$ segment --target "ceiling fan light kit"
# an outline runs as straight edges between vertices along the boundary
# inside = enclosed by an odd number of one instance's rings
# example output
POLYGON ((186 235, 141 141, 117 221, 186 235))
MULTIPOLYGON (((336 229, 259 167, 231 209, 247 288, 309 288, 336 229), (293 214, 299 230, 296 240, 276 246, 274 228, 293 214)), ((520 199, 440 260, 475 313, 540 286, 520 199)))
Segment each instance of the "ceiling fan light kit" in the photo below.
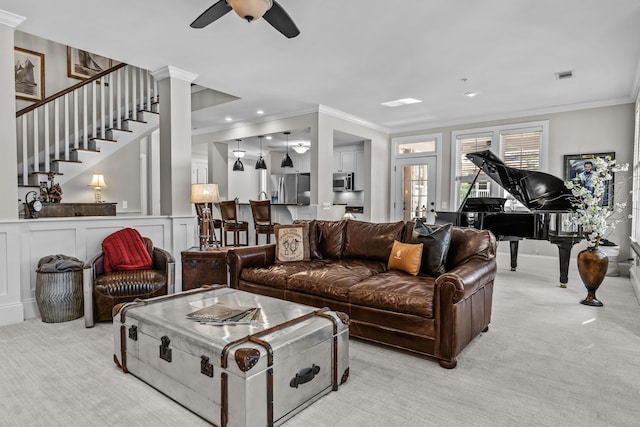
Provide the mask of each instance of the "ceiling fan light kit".
POLYGON ((257 19, 261 18, 267 10, 271 8, 273 4, 272 0, 226 0, 229 5, 240 17, 250 22, 257 19))
POLYGON ((292 38, 297 36, 300 32, 293 20, 283 8, 274 0, 219 0, 205 11, 190 24, 191 27, 199 29, 205 27, 233 10, 241 17, 249 22, 263 17, 268 23, 287 38, 292 38))

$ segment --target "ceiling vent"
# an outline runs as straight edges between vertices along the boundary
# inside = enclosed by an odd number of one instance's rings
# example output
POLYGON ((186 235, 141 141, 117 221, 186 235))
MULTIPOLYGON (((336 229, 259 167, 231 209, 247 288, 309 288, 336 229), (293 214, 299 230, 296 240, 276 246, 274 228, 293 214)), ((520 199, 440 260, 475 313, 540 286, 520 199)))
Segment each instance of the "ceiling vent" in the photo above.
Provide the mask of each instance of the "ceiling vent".
POLYGON ((564 71, 555 73, 555 76, 557 80, 560 80, 572 78, 574 77, 574 71, 572 70, 568 70, 570 71, 564 71))

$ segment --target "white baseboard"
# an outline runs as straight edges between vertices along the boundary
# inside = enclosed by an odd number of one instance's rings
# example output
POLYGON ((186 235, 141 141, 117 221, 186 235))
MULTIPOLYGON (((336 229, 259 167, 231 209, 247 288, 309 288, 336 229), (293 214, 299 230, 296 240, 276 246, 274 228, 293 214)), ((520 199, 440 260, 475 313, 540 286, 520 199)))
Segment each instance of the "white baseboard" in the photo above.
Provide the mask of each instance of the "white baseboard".
POLYGON ((24 312, 22 303, 14 303, 0 306, 0 326, 23 322, 24 320, 24 312))
POLYGON ((22 300, 23 306, 24 320, 36 318, 40 318, 40 315, 35 298, 30 298, 32 299, 22 300))
POLYGON ((630 279, 631 285, 633 289, 637 300, 640 305, 640 267, 634 266, 632 266, 629 271, 630 275, 630 279))

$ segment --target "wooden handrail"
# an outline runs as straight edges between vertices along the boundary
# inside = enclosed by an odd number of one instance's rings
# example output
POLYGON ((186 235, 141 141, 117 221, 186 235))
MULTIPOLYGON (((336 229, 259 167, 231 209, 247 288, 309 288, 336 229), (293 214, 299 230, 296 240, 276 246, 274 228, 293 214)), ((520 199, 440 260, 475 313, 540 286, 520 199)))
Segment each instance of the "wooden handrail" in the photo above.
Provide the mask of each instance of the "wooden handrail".
POLYGON ((93 82, 119 69, 124 67, 129 64, 124 63, 120 63, 94 76, 65 89, 59 92, 20 110, 16 114, 17 118, 27 113, 36 109, 41 106, 65 95, 77 89, 93 82))

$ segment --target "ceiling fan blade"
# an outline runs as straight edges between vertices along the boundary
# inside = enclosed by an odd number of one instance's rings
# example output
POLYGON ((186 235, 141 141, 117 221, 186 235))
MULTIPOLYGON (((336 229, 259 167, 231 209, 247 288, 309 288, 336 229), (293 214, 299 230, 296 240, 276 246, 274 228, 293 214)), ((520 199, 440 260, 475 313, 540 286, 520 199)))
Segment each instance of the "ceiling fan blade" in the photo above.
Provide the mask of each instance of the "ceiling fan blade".
POLYGON ((232 10, 225 0, 219 0, 219 1, 206 10, 197 18, 189 25, 193 28, 203 28, 210 24, 232 10))
POLYGON ((288 38, 292 38, 298 36, 300 32, 296 25, 286 11, 274 0, 272 6, 263 16, 264 19, 278 31, 288 38))

